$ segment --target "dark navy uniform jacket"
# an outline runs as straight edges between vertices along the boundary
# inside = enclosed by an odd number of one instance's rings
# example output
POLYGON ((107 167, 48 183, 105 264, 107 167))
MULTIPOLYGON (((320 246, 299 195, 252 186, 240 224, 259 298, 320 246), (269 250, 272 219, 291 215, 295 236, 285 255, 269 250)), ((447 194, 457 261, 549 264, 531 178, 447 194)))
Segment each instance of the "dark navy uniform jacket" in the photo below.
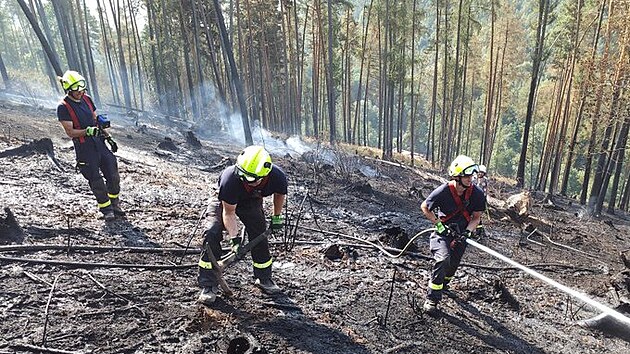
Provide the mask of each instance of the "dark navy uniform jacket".
POLYGON ((240 179, 236 172, 236 166, 231 166, 225 169, 219 178, 219 191, 218 196, 219 200, 224 201, 229 204, 235 205, 244 200, 254 198, 259 196, 264 197, 277 193, 282 194, 287 194, 288 184, 286 175, 282 169, 276 165, 272 165, 271 171, 258 186, 254 187, 246 186, 244 182, 240 179))
MULTIPOLYGON (((449 188, 448 183, 445 183, 437 188, 429 195, 425 201, 428 208, 431 210, 439 209, 437 216, 440 218, 450 214, 458 209, 457 205, 449 188)), ((475 211, 484 211, 486 207, 486 199, 485 195, 481 189, 473 184, 470 188, 474 188, 468 202, 464 201, 464 195, 460 196, 465 207, 471 215, 475 211)), ((457 224, 462 232, 468 226, 468 222, 462 213, 458 213, 445 223, 446 224, 458 223, 457 224)))

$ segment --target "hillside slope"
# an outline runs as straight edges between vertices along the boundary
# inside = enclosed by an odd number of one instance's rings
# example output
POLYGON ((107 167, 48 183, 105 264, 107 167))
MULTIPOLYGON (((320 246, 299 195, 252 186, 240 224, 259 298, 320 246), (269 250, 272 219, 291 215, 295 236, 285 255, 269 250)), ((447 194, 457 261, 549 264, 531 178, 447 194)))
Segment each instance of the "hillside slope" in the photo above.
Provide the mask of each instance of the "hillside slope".
MULTIPOLYGON (((439 173, 404 168, 332 149, 314 148, 302 154, 306 147, 293 139, 289 145, 267 138, 274 161, 286 171, 290 180, 287 213, 296 233, 273 236, 274 278, 285 293, 272 299, 255 290, 248 258, 227 269, 225 275, 236 296, 219 300, 213 309, 197 305, 196 265, 203 226, 198 220, 220 172, 241 149, 229 136, 216 134, 196 148, 186 133, 158 120, 113 118, 113 133, 118 141, 123 206, 128 212, 127 218, 106 224, 99 216, 85 179, 74 171, 74 152, 52 110, 27 108, 5 104, 0 105, 0 151, 12 150, 36 139, 51 138, 60 169, 44 153, 25 151, 0 159, 0 207, 10 210, 23 230, 22 245, 55 245, 60 247, 2 250, 0 265, 0 352, 34 352, 36 346, 77 353, 244 353, 247 342, 251 353, 610 353, 629 353, 629 340, 577 325, 577 321, 597 315, 595 311, 540 282, 475 249, 469 248, 439 319, 420 313, 430 268, 427 233, 422 234, 411 247, 411 254, 395 258, 365 243, 400 247, 415 234, 430 227, 419 210, 420 201, 441 182, 439 173), (6 257, 61 261, 69 264, 40 264, 6 257), (180 252, 194 236, 188 255, 180 252), (103 248, 81 249, 84 244, 103 248)), ((568 200, 560 200, 553 210, 535 201, 530 221, 537 221, 540 233, 530 233, 494 207, 484 222, 489 235, 484 244, 563 283, 615 307, 628 292, 628 272, 618 254, 630 248, 629 225, 626 215, 592 220, 568 200), (580 250, 571 250, 551 244, 549 240, 580 250)), ((495 186, 494 198, 503 199, 510 193, 509 186, 495 186)))

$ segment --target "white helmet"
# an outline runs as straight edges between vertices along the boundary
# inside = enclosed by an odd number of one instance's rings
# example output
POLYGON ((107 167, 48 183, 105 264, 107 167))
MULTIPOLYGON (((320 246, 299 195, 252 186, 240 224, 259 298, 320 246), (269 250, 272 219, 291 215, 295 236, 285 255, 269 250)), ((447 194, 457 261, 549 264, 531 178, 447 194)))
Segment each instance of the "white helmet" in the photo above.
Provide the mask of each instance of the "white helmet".
POLYGON ((478 168, 478 172, 481 173, 487 174, 487 169, 485 165, 479 165, 478 168))

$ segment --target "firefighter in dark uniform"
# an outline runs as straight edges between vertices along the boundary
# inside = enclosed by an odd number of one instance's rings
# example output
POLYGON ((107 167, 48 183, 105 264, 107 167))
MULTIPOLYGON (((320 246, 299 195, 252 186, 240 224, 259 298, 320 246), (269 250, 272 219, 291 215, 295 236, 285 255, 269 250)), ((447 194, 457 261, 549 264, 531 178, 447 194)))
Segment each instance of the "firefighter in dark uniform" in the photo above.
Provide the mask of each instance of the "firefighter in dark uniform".
POLYGON ((431 314, 437 312, 437 306, 442 297, 442 293, 444 289, 452 279, 459 265, 466 248, 465 238, 477 237, 475 231, 481 220, 481 215, 485 208, 486 200, 483 191, 472 183, 473 174, 478 171, 478 167, 470 157, 459 155, 451 164, 448 171, 451 180, 435 189, 421 205, 421 209, 428 220, 435 224, 437 230, 430 236, 430 250, 434 259, 427 297, 423 307, 425 311, 431 314))
MULTIPOLYGON (((264 232, 267 228, 265 213, 263 209, 263 197, 273 196, 273 214, 271 218, 271 229, 278 230, 283 227, 282 209, 286 197, 288 184, 286 175, 278 166, 274 165, 268 152, 262 146, 249 146, 238 155, 236 164, 227 168, 221 173, 218 183, 218 195, 212 198, 206 212, 208 224, 204 236, 204 248, 199 263, 198 283, 202 290, 197 301, 203 304, 210 305, 215 301, 218 290, 216 277, 212 270, 212 265, 205 249, 208 244, 215 258, 219 259, 222 254, 220 243, 223 239, 223 230, 227 231, 228 236, 235 247, 238 236, 237 216, 244 225, 250 241, 264 232)), ((268 242, 266 239, 251 250, 255 283, 264 292, 268 294, 275 294, 281 291, 272 279, 272 264, 273 260, 270 254, 268 242)))
MULTIPOLYGON (((479 165, 478 172, 473 177, 472 183, 481 189, 487 197, 488 193, 488 183, 489 179, 487 175, 487 167, 484 165, 479 165)), ((480 222, 476 229, 476 233, 480 239, 486 237, 485 229, 482 222, 480 222)), ((489 213, 488 216, 489 219, 489 213)))
POLYGON ((116 157, 112 152, 117 152, 117 144, 107 132, 103 123, 108 121, 101 119, 100 128, 94 101, 85 93, 86 85, 85 78, 75 71, 66 71, 60 81, 66 95, 57 108, 57 116, 67 135, 73 140, 78 168, 83 176, 88 180, 91 189, 97 201, 99 209, 106 221, 111 221, 117 216, 124 216, 125 214, 120 205, 119 195, 120 191, 120 181, 116 157), (105 145, 106 140, 112 151, 105 145), (101 171, 105 179, 101 175, 101 171))

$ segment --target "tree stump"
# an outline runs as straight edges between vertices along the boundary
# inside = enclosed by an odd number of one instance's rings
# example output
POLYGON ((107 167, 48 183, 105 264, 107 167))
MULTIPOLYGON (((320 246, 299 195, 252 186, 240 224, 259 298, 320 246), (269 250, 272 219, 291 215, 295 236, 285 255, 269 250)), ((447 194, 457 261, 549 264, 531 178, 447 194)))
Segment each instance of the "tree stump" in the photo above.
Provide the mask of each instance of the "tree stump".
POLYGON ((4 218, 0 216, 0 245, 15 243, 20 244, 24 241, 24 233, 19 225, 16 220, 13 213, 11 211, 9 207, 4 208, 7 217, 4 218))

